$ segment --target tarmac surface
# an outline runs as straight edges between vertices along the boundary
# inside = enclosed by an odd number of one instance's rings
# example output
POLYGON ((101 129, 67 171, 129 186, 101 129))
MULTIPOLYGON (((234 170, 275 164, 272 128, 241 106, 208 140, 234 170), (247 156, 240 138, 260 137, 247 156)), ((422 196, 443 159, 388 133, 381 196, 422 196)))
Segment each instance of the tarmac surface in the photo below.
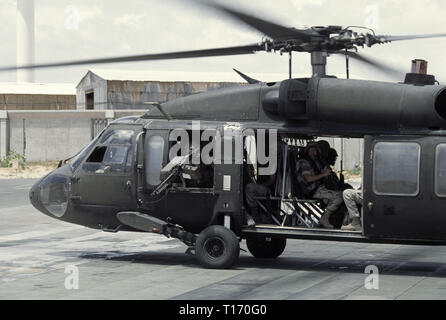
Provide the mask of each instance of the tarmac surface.
MULTIPOLYGON (((110 234, 60 222, 41 214, 30 205, 28 199, 28 190, 36 180, 22 179, 18 180, 0 180, 0 299, 157 299, 266 300, 287 299, 446 299, 446 247, 432 247, 289 240, 285 253, 277 260, 257 260, 247 252, 241 251, 239 262, 231 270, 210 270, 201 268, 193 257, 184 253, 186 248, 181 242, 158 235, 137 233, 124 233, 110 234), (367 266, 377 266, 379 273, 371 284, 371 274, 365 273, 367 266), (75 285, 74 275, 78 275, 78 290, 75 285)), ((242 250, 247 246, 242 242, 242 250)))

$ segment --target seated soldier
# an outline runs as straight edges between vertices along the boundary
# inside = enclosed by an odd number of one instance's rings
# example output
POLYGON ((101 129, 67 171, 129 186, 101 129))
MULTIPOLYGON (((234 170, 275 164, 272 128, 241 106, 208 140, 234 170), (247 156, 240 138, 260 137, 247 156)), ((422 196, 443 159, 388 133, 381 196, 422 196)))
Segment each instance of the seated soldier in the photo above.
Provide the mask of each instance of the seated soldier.
POLYGON ((324 140, 319 140, 321 141, 317 141, 317 146, 319 147, 320 155, 320 160, 325 163, 323 164, 328 164, 329 159, 330 155, 330 151, 331 147, 328 141, 324 140))
POLYGON ((327 204, 325 212, 320 220, 320 224, 325 228, 330 229, 334 229, 334 226, 330 224, 329 219, 343 204, 342 191, 328 190, 324 183, 326 178, 332 174, 331 168, 323 164, 320 158, 320 150, 317 143, 312 142, 308 144, 305 150, 305 159, 298 160, 296 171, 298 183, 300 183, 306 197, 320 200, 327 204))
MULTIPOLYGON (((330 175, 325 179, 325 186, 330 190, 339 191, 343 191, 347 189, 354 189, 351 185, 345 183, 343 175, 341 171, 339 178, 338 174, 332 171, 330 175)), ((318 141, 318 144, 320 147, 323 146, 322 150, 326 150, 321 153, 321 160, 323 163, 323 165, 333 167, 335 166, 338 156, 336 149, 330 147, 327 141, 318 141)))
MULTIPOLYGON (((338 157, 337 151, 333 147, 332 149, 328 142, 324 140, 319 140, 317 144, 320 150, 320 159, 323 167, 328 167, 335 166, 336 161, 338 157)), ((343 191, 343 184, 335 172, 331 171, 330 175, 326 177, 324 183, 327 189, 335 191, 343 191)))
MULTIPOLYGON (((324 183, 327 189, 335 191, 343 191, 344 188, 343 184, 337 174, 333 171, 331 171, 330 175, 326 178, 324 183)), ((332 148, 331 147, 328 151, 327 156, 328 157, 324 159, 325 166, 330 167, 335 165, 338 155, 336 150, 332 148)))
POLYGON ((272 193, 272 189, 275 185, 275 175, 270 176, 259 176, 259 179, 263 178, 263 180, 258 183, 250 183, 246 185, 245 189, 246 201, 251 215, 254 220, 257 224, 261 223, 265 224, 269 224, 273 222, 271 218, 262 210, 260 210, 259 206, 256 200, 257 197, 264 197, 268 198, 272 193))

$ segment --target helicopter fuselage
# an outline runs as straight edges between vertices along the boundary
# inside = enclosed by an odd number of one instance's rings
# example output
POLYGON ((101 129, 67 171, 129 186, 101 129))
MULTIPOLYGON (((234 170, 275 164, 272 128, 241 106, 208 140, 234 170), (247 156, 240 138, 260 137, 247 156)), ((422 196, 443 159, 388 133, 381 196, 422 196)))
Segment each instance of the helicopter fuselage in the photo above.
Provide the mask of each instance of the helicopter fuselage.
MULTIPOLYGON (((224 224, 242 238, 265 233, 278 237, 321 239, 328 240, 441 244, 446 243, 446 216, 442 215, 442 209, 446 203, 446 189, 442 181, 446 152, 445 86, 420 86, 328 78, 288 79, 280 83, 256 84, 199 94, 165 103, 149 110, 145 116, 124 118, 111 123, 86 147, 75 157, 36 183, 30 192, 31 203, 40 211, 56 219, 106 231, 142 231, 121 222, 116 215, 121 212, 139 212, 178 226, 196 235, 210 225, 224 224), (234 137, 254 136, 258 146, 260 134, 264 134, 267 148, 278 141, 276 173, 284 178, 294 163, 285 161, 289 154, 298 154, 299 148, 295 143, 288 145, 283 141, 311 140, 317 137, 332 136, 365 139, 363 178, 364 203, 363 208, 363 233, 343 233, 327 230, 307 230, 301 226, 292 229, 288 225, 250 228, 246 227, 244 200, 246 161, 249 154, 237 160, 237 149, 232 143, 234 137), (211 157, 216 157, 216 146, 221 147, 220 162, 174 165, 178 159, 193 158, 195 154, 171 153, 172 147, 185 139, 188 152, 196 145, 201 153, 214 142, 211 157), (231 140, 229 150, 225 146, 228 131, 231 140)), ((285 201, 287 197, 283 192, 274 201, 285 201)))

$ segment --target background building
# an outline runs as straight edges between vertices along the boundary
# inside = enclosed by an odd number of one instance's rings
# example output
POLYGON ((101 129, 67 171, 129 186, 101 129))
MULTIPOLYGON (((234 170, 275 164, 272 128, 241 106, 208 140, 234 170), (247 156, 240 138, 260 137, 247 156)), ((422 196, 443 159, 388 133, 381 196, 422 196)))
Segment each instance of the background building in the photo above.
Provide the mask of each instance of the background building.
POLYGON ((72 110, 76 109, 76 92, 75 85, 71 84, 54 84, 32 83, 0 83, 0 110, 72 110))
POLYGON ((246 84, 246 82, 235 73, 210 73, 188 72, 189 73, 173 72, 135 71, 119 70, 89 70, 77 86, 77 109, 82 110, 132 109, 148 109, 144 102, 163 102, 196 93, 221 88, 246 84))

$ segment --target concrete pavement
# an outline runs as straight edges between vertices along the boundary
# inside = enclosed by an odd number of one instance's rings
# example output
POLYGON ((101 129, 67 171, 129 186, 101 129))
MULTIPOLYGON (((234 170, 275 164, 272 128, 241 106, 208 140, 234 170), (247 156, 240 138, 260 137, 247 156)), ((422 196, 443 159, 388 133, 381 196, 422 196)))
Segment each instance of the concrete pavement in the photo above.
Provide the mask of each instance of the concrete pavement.
MULTIPOLYGON (((185 246, 179 241, 152 234, 124 233, 110 234, 60 222, 37 212, 28 202, 28 190, 35 180, 0 180, 0 299, 188 299, 246 300, 269 299, 446 299, 446 248, 376 244, 364 244, 289 240, 285 253, 278 260, 258 260, 242 250, 238 264, 232 270, 209 270, 201 268, 192 256, 184 254, 185 246), (366 267, 372 265, 379 267, 378 290, 366 289, 365 282, 371 274, 364 274, 366 267), (71 274, 65 272, 74 266, 79 270, 79 290, 67 290, 65 285, 71 274)), ((241 247, 246 250, 244 241, 241 247)))

